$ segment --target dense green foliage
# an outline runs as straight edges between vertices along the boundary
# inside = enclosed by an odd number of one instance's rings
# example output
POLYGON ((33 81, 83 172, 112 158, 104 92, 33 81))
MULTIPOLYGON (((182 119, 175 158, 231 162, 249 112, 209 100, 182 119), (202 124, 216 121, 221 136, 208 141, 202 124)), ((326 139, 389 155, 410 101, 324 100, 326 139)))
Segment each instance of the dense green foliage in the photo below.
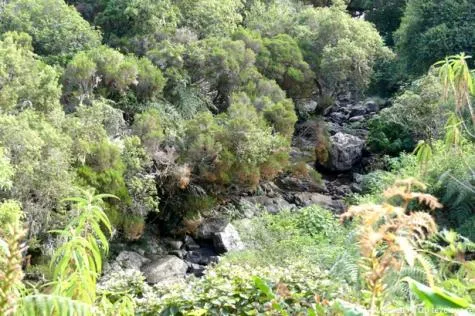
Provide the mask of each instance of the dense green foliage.
POLYGON ((475 50, 473 39, 475 35, 474 21, 472 13, 475 8, 475 4, 471 1, 460 0, 452 1, 430 0, 432 1, 420 0, 409 0, 400 27, 395 34, 396 44, 397 50, 405 66, 405 70, 411 74, 420 75, 426 71, 429 66, 446 56, 462 52, 469 54, 473 54, 475 50))
POLYGON ((415 81, 400 95, 395 98, 391 107, 383 110, 369 123, 370 127, 370 133, 368 143, 371 149, 376 152, 380 152, 388 154, 395 155, 402 151, 409 152, 413 150, 418 141, 437 139, 443 135, 445 122, 449 113, 449 107, 442 103, 441 99, 443 91, 442 86, 438 80, 432 73, 420 79, 415 81))
MULTIPOLYGON (((305 0, 0 0, 0 315, 112 315, 202 315, 225 314, 307 315, 390 314, 397 308, 408 314, 420 307, 474 308, 475 154, 475 81, 470 54, 474 53, 475 34, 474 1, 464 0, 305 0), (212 215, 240 218, 237 203, 253 195, 288 200, 298 198, 273 184, 274 179, 319 184, 311 191, 325 191, 325 182, 311 164, 328 160, 337 123, 327 128, 321 117, 338 107, 349 122, 356 103, 370 93, 392 97, 380 112, 358 116, 362 123, 346 124, 369 145, 364 151, 386 168, 364 175, 361 194, 347 197, 348 204, 353 204, 341 219, 353 219, 352 223, 339 221, 331 211, 315 206, 234 221, 247 249, 227 254, 201 278, 191 278, 178 284, 149 286, 139 271, 122 271, 99 283, 111 240, 122 246, 148 242, 150 234, 180 238, 194 234, 202 219, 212 215), (310 134, 316 136, 306 144, 297 143, 310 134), (296 123, 303 135, 294 135, 296 123)), ((327 194, 337 191, 330 182, 327 194)), ((359 184, 350 187, 359 192, 359 184)))
POLYGON ((28 33, 33 39, 33 45, 36 53, 43 56, 49 61, 63 63, 69 59, 73 54, 80 51, 98 46, 101 40, 101 34, 83 20, 78 12, 72 7, 67 5, 61 0, 23 0, 19 1, 8 1, 4 8, 0 12, 0 32, 15 31, 28 33))

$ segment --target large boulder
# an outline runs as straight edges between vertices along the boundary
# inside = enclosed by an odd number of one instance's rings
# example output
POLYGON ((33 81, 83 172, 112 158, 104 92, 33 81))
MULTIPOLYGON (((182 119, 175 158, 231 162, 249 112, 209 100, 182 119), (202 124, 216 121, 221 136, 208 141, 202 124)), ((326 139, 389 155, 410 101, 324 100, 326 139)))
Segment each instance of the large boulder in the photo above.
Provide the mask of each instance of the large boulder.
POLYGON ((331 144, 329 152, 329 158, 326 167, 334 171, 347 171, 351 169, 354 164, 358 162, 361 158, 364 145, 364 141, 358 137, 340 132, 330 137, 330 142, 331 144))
POLYGON ((119 253, 120 254, 116 257, 115 262, 123 269, 129 269, 140 270, 141 266, 148 263, 152 260, 146 258, 138 253, 133 251, 123 251, 119 253))
POLYGON ((321 206, 325 208, 329 208, 333 205, 333 201, 331 196, 320 194, 318 193, 302 192, 301 192, 294 194, 295 202, 298 206, 304 207, 312 205, 317 205, 321 206))
POLYGON ((236 250, 240 250, 244 249, 244 245, 241 240, 239 234, 232 224, 228 224, 223 231, 215 234, 213 239, 213 243, 216 250, 217 251, 222 253, 231 251, 236 250))
POLYGON ((143 266, 142 271, 145 277, 147 282, 151 284, 155 284, 172 280, 180 279, 184 277, 188 269, 188 266, 186 262, 173 255, 168 255, 143 266))
POLYGON ((197 230, 197 237, 200 239, 212 239, 215 234, 219 232, 222 232, 229 223, 229 220, 225 218, 210 218, 202 221, 197 230))
POLYGON ((361 105, 356 105, 351 108, 350 117, 364 116, 367 112, 367 108, 361 105))

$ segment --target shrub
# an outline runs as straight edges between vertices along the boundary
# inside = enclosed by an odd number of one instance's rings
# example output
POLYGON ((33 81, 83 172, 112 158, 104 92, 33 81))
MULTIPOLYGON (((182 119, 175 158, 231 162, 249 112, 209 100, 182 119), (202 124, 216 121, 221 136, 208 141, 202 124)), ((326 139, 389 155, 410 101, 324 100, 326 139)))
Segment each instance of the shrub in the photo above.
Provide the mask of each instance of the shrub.
POLYGON ((293 38, 286 34, 280 34, 274 37, 263 39, 263 47, 257 54, 256 65, 259 71, 268 78, 276 80, 280 87, 287 92, 289 96, 295 99, 308 97, 312 94, 314 85, 315 75, 310 69, 309 65, 303 60, 303 56, 297 43, 293 38))
POLYGON ((107 141, 106 141, 93 145, 91 153, 87 156, 85 165, 78 167, 77 172, 80 178, 79 181, 82 185, 94 187, 99 193, 104 193, 108 192, 118 197, 123 204, 126 205, 130 203, 131 199, 126 186, 124 178, 125 166, 121 158, 121 153, 119 148, 107 141))
POLYGON ((238 264, 245 262, 250 265, 258 267, 265 267, 270 265, 286 267, 294 262, 304 261, 324 269, 329 269, 339 261, 340 256, 346 256, 348 265, 355 261, 356 248, 351 245, 351 230, 340 225, 335 216, 328 211, 316 206, 310 206, 297 211, 283 211, 275 215, 267 214, 251 219, 245 219, 235 222, 236 226, 247 249, 238 253, 228 255, 226 259, 233 263, 238 264))
POLYGON ((141 103, 155 101, 160 96, 165 85, 165 80, 160 69, 156 67, 147 59, 124 55, 119 52, 106 46, 102 46, 88 51, 83 51, 75 55, 68 64, 63 76, 63 82, 64 92, 66 100, 74 104, 85 102, 91 102, 95 95, 114 100, 120 106, 129 113, 135 112, 137 103, 141 103))
POLYGON ((56 70, 39 60, 34 54, 31 45, 31 37, 24 33, 9 32, 1 34, 0 41, 0 64, 2 69, 0 72, 0 80, 2 84, 0 88, 0 107, 3 113, 9 113, 22 111, 29 108, 45 113, 49 113, 60 108, 59 99, 62 90, 58 84, 58 74, 56 70))
POLYGON ((475 5, 472 1, 424 0, 409 0, 405 9, 401 24, 395 35, 396 47, 407 72, 414 75, 421 75, 435 62, 448 56, 462 52, 473 55, 475 48, 474 44, 472 40, 475 36, 474 29, 474 21, 471 17, 471 13, 474 9, 475 5), (447 43, 446 39, 450 39, 447 43))
POLYGON ((303 209, 297 214, 298 222, 298 226, 304 233, 309 235, 315 238, 321 237, 330 239, 341 229, 333 214, 329 211, 324 209, 317 206, 311 206, 303 209))
POLYGON ((384 46, 383 41, 374 26, 366 21, 352 18, 345 10, 345 6, 339 2, 331 7, 319 8, 305 8, 296 15, 295 25, 290 33, 298 40, 305 59, 317 76, 322 88, 326 90, 325 94, 333 95, 345 89, 354 89, 361 91, 368 87, 376 61, 391 57, 392 53, 384 46))
POLYGON ((200 180, 223 187, 233 184, 237 184, 243 188, 255 188, 262 176, 271 178, 285 167, 288 148, 288 142, 278 135, 274 135, 265 122, 250 104, 236 104, 231 105, 227 113, 214 117, 209 113, 204 112, 187 122, 184 143, 184 150, 181 156, 182 161, 190 164, 194 169, 200 180))
POLYGON ((76 53, 80 51, 90 49, 99 46, 101 41, 100 33, 89 25, 73 7, 69 6, 62 0, 14 0, 7 3, 2 9, 0 13, 0 33, 11 31, 23 32, 27 33, 32 37, 35 53, 48 57, 50 61, 64 63, 76 53))
POLYGON ((368 138, 368 145, 373 152, 393 155, 397 155, 401 152, 409 152, 414 149, 416 142, 410 132, 410 127, 405 124, 401 124, 389 121, 380 116, 372 119, 369 123, 368 126, 370 130, 370 134, 368 138))
POLYGON ((243 2, 239 0, 182 0, 177 3, 180 9, 183 17, 181 26, 187 27, 195 31, 200 38, 215 36, 225 37, 234 31, 242 20, 240 12, 243 6, 243 2))
POLYGON ((368 142, 371 149, 377 152, 385 153, 394 155, 402 151, 412 151, 419 140, 425 140, 440 139, 444 133, 444 126, 448 110, 445 106, 440 104, 442 91, 442 87, 438 79, 434 76, 431 74, 413 82, 411 86, 403 93, 395 99, 392 106, 381 111, 378 116, 372 119, 369 124, 370 133, 368 142))
POLYGON ((71 167, 71 153, 72 143, 71 138, 54 125, 48 122, 42 115, 30 110, 26 110, 16 115, 0 114, 0 140, 14 172, 11 176, 11 185, 10 190, 5 190, 2 194, 4 198, 16 200, 21 203, 25 216, 25 221, 30 227, 29 237, 34 238, 50 229, 52 224, 56 226, 59 214, 51 211, 53 209, 60 209, 60 201, 72 192, 75 175, 71 167))
POLYGON ((164 313, 194 313, 225 314, 264 314, 273 309, 282 313, 296 314, 307 313, 315 303, 315 296, 316 292, 322 299, 331 299, 337 295, 345 293, 348 289, 345 283, 328 282, 326 272, 303 262, 297 263, 287 268, 254 268, 244 265, 236 265, 225 262, 220 264, 201 279, 192 280, 189 285, 177 285, 169 287, 154 288, 153 291, 145 291, 143 298, 137 299, 138 305, 137 311, 144 314, 149 315, 164 313))
POLYGON ((473 211, 475 204, 473 192, 473 182, 472 171, 475 167, 473 164, 474 159, 473 156, 473 144, 469 142, 465 142, 459 150, 448 149, 440 140, 432 144, 432 157, 423 169, 418 163, 417 158, 411 154, 401 154, 400 157, 390 160, 390 172, 379 171, 366 176, 364 182, 365 192, 367 192, 372 196, 378 195, 398 178, 414 177, 423 180, 428 186, 428 192, 438 198, 444 206, 442 210, 436 212, 435 217, 437 221, 441 226, 449 228, 460 229, 460 233, 466 233, 466 227, 475 215, 473 211))

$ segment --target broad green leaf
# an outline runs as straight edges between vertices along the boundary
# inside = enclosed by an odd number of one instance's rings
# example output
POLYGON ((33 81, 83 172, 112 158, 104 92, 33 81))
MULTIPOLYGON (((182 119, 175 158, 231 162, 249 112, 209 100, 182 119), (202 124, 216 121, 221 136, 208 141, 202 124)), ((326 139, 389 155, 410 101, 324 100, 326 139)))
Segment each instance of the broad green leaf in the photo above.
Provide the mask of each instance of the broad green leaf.
POLYGON ((425 305, 429 307, 441 308, 458 309, 467 309, 470 305, 468 301, 444 290, 440 288, 436 287, 429 287, 410 278, 404 278, 409 284, 412 291, 418 298, 422 300, 425 305))

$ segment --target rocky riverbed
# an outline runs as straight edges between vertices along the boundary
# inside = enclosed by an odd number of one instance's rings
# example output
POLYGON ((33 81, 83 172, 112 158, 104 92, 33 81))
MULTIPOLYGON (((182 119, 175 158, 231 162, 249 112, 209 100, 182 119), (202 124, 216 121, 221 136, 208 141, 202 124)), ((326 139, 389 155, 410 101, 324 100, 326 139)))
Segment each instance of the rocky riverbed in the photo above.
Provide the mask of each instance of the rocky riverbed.
MULTIPOLYGON (((366 148, 367 135, 366 122, 381 110, 381 105, 372 100, 361 102, 351 102, 350 98, 343 97, 336 101, 334 105, 326 109, 323 116, 327 129, 326 139, 327 159, 322 163, 315 163, 315 153, 318 142, 322 141, 316 126, 322 124, 322 120, 316 121, 308 120, 297 125, 291 152, 291 163, 299 166, 300 174, 288 172, 282 174, 272 182, 262 183, 256 192, 234 197, 225 205, 221 205, 216 217, 212 216, 201 220, 194 236, 176 237, 158 237, 159 232, 150 230, 137 242, 129 244, 114 244, 115 258, 106 265, 103 280, 113 271, 124 270, 137 270, 142 272, 146 280, 151 284, 158 284, 164 282, 176 282, 183 279, 186 274, 201 276, 208 265, 219 261, 219 256, 226 252, 245 248, 238 234, 228 218, 221 215, 231 212, 245 218, 251 218, 263 212, 276 213, 286 209, 294 210, 311 205, 316 204, 331 210, 338 214, 346 209, 344 198, 353 193, 360 193, 363 174, 367 172, 373 159, 366 148), (321 178, 314 176, 321 173, 321 178)), ((311 101, 300 106, 309 112, 313 112, 318 103, 311 101)))

